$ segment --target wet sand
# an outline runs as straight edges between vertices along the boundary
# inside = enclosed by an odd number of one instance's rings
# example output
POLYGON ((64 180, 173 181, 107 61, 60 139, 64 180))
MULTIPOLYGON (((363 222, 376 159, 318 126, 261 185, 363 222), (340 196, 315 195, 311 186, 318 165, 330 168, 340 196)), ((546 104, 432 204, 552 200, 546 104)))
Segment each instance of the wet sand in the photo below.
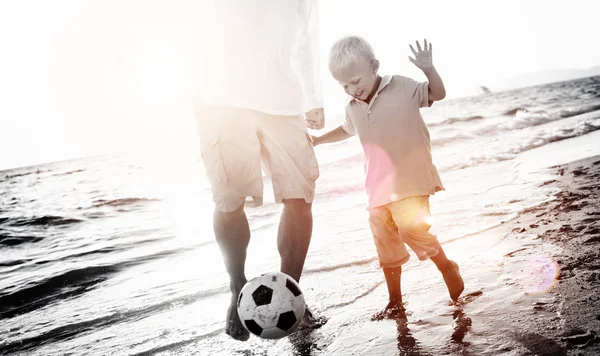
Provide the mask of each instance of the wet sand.
MULTIPOLYGON (((565 165, 556 166, 556 179, 544 183, 558 187, 562 190, 556 194, 556 201, 547 204, 531 212, 531 224, 520 228, 538 235, 541 241, 551 243, 561 247, 563 251, 554 258, 558 267, 557 284, 550 293, 555 297, 551 304, 534 306, 534 310, 540 313, 556 313, 555 327, 549 328, 543 335, 551 342, 556 342, 555 353, 543 352, 546 345, 531 341, 530 351, 539 354, 600 355, 600 156, 565 165)), ((531 318, 534 327, 536 318, 531 318)))
POLYGON ((466 288, 458 304, 451 303, 441 275, 430 261, 410 263, 402 273, 402 287, 407 317, 396 320, 371 321, 371 316, 387 304, 387 291, 382 274, 375 261, 332 271, 326 276, 309 274, 302 285, 310 303, 318 293, 331 293, 349 281, 360 280, 363 287, 348 294, 345 302, 320 310, 318 305, 313 310, 330 318, 326 325, 309 333, 299 332, 288 338, 271 341, 253 337, 245 343, 232 341, 222 332, 153 350, 142 355, 340 355, 436 355, 600 355, 600 155, 549 168, 540 158, 544 152, 554 154, 554 162, 568 162, 581 156, 598 141, 591 135, 575 142, 577 149, 569 154, 558 145, 530 154, 537 161, 525 160, 523 166, 535 183, 523 189, 523 199, 530 199, 532 194, 541 196, 534 201, 547 201, 521 212, 518 216, 486 231, 450 241, 444 245, 447 255, 459 263, 466 288))
POLYGON ((385 300, 385 286, 381 286, 374 292, 358 301, 350 308, 342 308, 332 312, 329 324, 300 341, 295 349, 295 354, 306 355, 576 355, 599 355, 600 349, 600 155, 571 163, 550 168, 553 178, 540 185, 544 192, 553 189, 553 200, 525 212, 517 219, 474 239, 494 241, 492 237, 502 233, 502 237, 491 245, 476 258, 463 262, 462 270, 467 288, 458 306, 443 300, 448 298, 439 277, 432 266, 422 281, 423 271, 408 271, 402 276, 407 313, 406 319, 371 322, 367 318, 379 308, 385 300))

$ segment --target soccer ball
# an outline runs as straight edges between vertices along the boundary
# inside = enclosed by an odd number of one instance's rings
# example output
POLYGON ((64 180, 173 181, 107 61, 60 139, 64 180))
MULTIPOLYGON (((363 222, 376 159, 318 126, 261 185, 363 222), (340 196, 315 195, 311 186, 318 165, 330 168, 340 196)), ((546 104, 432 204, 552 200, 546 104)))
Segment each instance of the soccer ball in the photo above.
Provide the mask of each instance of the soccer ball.
POLYGON ((298 283, 291 277, 286 274, 279 272, 264 274, 247 282, 243 288, 238 298, 237 309, 241 322, 248 331, 262 338, 269 339, 278 339, 293 333, 299 325, 304 315, 305 309, 305 301, 298 283))

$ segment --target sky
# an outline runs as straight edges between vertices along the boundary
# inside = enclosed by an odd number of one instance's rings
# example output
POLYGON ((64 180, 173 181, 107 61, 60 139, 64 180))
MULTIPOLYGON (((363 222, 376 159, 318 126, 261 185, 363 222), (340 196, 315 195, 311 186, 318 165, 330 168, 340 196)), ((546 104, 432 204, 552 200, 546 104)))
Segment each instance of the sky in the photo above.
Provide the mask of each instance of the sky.
MULTIPOLYGON (((196 128, 191 109, 189 74, 194 65, 194 41, 199 31, 206 31, 198 19, 200 13, 206 13, 212 0, 183 1, 119 0, 55 0, 51 1, 23 0, 2 0, 0 6, 0 170, 84 156, 126 151, 197 152, 196 128)), ((595 0, 572 0, 568 2, 528 0, 479 1, 456 0, 394 1, 319 0, 319 27, 326 117, 343 113, 344 94, 326 70, 326 55, 333 41, 345 35, 359 35, 370 41, 381 64, 381 73, 401 74, 423 80, 425 76, 408 61, 409 43, 426 38, 433 44, 433 60, 446 85, 448 97, 470 95, 480 85, 491 86, 505 79, 527 73, 562 68, 584 69, 600 64, 600 32, 596 27, 599 6, 595 0)))

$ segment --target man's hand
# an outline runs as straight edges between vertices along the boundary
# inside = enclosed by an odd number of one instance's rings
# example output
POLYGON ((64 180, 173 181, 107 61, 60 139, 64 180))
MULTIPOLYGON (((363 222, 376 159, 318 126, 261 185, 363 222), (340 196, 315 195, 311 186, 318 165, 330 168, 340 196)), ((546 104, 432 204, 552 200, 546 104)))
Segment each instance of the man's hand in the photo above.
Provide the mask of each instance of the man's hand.
POLYGON ((410 44, 409 46, 415 58, 408 57, 411 62, 420 69, 424 72, 431 71, 433 69, 432 52, 432 46, 430 42, 429 45, 426 39, 424 41, 424 49, 422 49, 418 41, 416 41, 417 51, 410 44))
POLYGON ((307 122, 307 127, 311 129, 319 130, 324 128, 324 109, 322 108, 317 108, 319 109, 314 109, 304 114, 307 122))

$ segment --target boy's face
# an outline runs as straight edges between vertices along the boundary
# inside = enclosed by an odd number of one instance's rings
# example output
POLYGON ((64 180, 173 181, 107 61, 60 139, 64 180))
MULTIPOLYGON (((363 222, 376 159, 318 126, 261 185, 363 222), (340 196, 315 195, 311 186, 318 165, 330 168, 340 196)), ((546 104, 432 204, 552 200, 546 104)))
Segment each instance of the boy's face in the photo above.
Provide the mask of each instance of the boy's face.
POLYGON ((357 99, 364 101, 368 98, 372 92, 376 90, 375 86, 377 81, 379 65, 379 61, 375 59, 370 61, 358 61, 344 67, 331 68, 332 75, 344 89, 347 94, 357 99))

